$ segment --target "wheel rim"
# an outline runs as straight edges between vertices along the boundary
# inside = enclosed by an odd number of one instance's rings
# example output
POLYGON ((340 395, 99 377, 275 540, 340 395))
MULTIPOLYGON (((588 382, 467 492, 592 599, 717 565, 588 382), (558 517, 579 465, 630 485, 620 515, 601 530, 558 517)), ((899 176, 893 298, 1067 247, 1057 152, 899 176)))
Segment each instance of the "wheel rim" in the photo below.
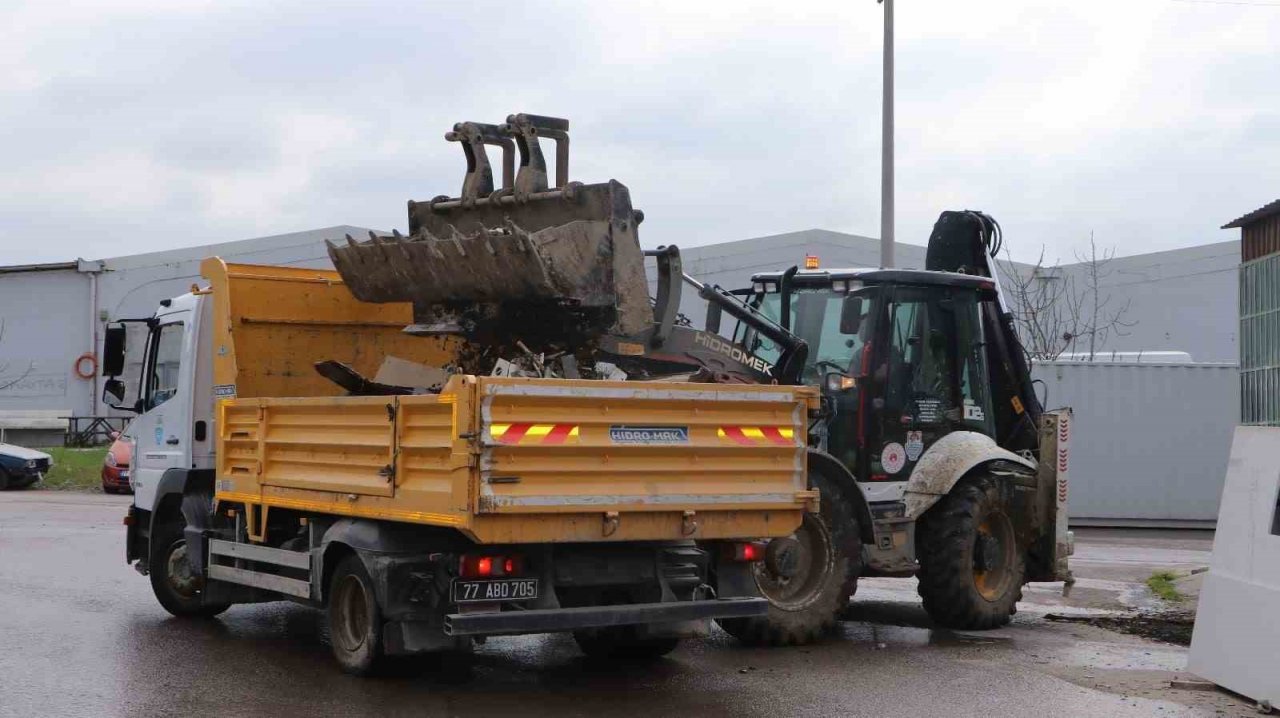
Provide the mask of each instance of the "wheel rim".
POLYGON ((333 638, 344 651, 353 652, 361 648, 367 640, 369 624, 368 605, 365 587, 358 577, 350 574, 341 579, 333 596, 335 621, 333 638))
POLYGON ((830 532, 822 522, 811 514, 806 514, 800 528, 786 540, 794 541, 794 546, 789 549, 795 551, 785 567, 772 560, 755 564, 755 576, 758 587, 773 606, 790 611, 802 611, 820 597, 824 586, 833 572, 835 553, 830 532))
POLYGON ((173 544, 169 552, 166 567, 168 584, 175 593, 185 598, 194 598, 198 592, 198 579, 188 560, 185 540, 179 540, 173 544))
POLYGON ((975 532, 973 551, 973 566, 974 586, 979 595, 987 601, 994 602, 1000 600, 1008 590, 1012 574, 1015 546, 1011 522, 1003 513, 992 513, 984 518, 975 532))

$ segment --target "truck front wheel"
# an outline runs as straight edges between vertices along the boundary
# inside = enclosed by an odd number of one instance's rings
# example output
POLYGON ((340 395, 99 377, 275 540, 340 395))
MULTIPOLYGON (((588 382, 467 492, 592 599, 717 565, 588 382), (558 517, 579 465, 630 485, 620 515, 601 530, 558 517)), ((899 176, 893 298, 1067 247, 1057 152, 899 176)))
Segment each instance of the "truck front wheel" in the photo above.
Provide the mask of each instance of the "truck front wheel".
POLYGON ((996 479, 987 475, 979 475, 964 480, 925 514, 918 526, 919 591, 925 609, 933 620, 945 627, 959 629, 990 629, 1008 624, 1020 597, 1025 574, 1025 551, 1018 544, 1010 515, 996 479))
POLYGON ((382 614, 373 588, 373 582, 360 558, 352 553, 342 559, 336 567, 330 580, 328 598, 328 622, 332 652, 344 671, 357 675, 368 675, 375 672, 381 664, 384 651, 382 614))
POLYGON ((762 617, 718 620, 721 627, 740 641, 752 645, 799 645, 812 642, 834 629, 839 615, 847 606, 861 568, 861 539, 849 499, 838 483, 820 472, 811 471, 809 485, 820 492, 820 513, 805 515, 802 525, 792 536, 771 541, 764 561, 756 564, 754 571, 759 593, 770 601, 768 613, 762 617))
POLYGON ((211 617, 226 610, 230 604, 205 604, 202 599, 203 578, 195 572, 187 558, 187 546, 183 531, 184 523, 171 521, 156 526, 153 531, 148 571, 153 592, 161 605, 172 615, 180 617, 211 617))

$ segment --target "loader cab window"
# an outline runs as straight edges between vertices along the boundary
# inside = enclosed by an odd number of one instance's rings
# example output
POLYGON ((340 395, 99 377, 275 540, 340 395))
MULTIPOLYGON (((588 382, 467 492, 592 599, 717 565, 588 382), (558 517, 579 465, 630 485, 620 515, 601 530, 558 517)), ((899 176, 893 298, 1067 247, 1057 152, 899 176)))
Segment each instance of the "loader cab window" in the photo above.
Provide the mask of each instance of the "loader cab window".
POLYGON ((148 410, 159 406, 171 399, 177 392, 180 374, 184 326, 182 321, 159 326, 152 338, 151 355, 147 364, 148 372, 146 383, 146 406, 148 410))
MULTIPOLYGON (((803 375, 804 383, 812 385, 819 384, 824 374, 833 371, 851 373, 853 361, 860 354, 865 338, 865 331, 846 333, 841 329, 841 317, 846 295, 827 288, 815 289, 801 289, 792 291, 790 325, 791 331, 807 343, 809 352, 803 375)), ((780 357, 780 349, 766 338, 741 325, 734 339, 758 356, 772 363, 780 357)), ((782 302, 780 293, 768 293, 758 297, 760 312, 780 324, 782 302)), ((868 288, 858 292, 865 295, 862 307, 863 315, 870 311, 872 290, 868 288)), ((860 326, 867 327, 865 320, 860 326)))

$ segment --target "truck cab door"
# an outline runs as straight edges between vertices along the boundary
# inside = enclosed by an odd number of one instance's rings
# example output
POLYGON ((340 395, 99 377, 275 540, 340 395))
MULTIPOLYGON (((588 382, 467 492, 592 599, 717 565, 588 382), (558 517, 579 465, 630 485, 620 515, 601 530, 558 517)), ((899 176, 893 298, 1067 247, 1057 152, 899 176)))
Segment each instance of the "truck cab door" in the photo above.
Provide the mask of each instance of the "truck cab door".
POLYGON ((132 423, 131 432, 136 439, 132 482, 135 492, 135 504, 142 509, 153 510, 159 481, 166 471, 172 468, 191 468, 191 458, 192 372, 194 345, 194 328, 190 309, 158 315, 149 337, 141 384, 141 398, 143 413, 132 423))

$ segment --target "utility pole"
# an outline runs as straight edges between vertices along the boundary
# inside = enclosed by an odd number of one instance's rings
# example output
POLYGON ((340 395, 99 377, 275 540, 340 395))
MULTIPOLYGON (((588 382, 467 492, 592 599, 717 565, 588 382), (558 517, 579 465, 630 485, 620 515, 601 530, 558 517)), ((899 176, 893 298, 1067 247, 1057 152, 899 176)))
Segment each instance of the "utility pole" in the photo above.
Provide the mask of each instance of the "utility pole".
POLYGON ((894 267, 894 95, 893 0, 878 0, 884 7, 883 75, 882 124, 881 233, 881 267, 888 268, 894 267))

